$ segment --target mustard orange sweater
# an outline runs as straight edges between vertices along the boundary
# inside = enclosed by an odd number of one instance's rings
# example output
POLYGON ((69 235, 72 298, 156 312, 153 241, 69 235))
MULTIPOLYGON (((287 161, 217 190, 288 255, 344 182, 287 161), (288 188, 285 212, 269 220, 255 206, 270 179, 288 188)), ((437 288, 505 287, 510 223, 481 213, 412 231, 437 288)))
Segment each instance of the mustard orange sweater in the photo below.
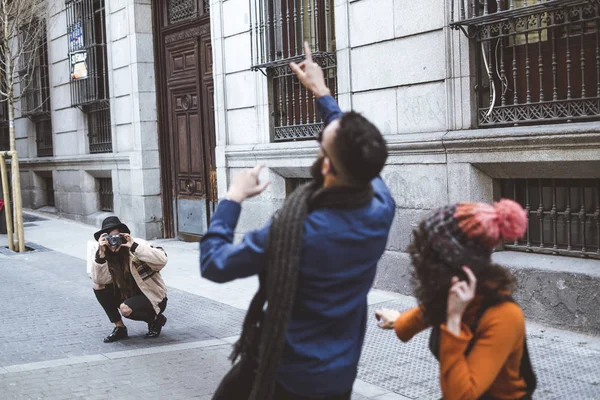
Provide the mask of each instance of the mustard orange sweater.
MULTIPOLYGON (((441 325, 440 340, 440 382, 444 400, 474 400, 486 393, 495 398, 505 400, 519 399, 526 394, 526 383, 519 373, 525 333, 524 315, 520 307, 512 302, 504 302, 488 309, 481 317, 475 332, 476 341, 469 355, 465 357, 464 353, 473 335, 469 327, 473 321, 478 307, 476 303, 471 304, 464 315, 460 336, 456 336, 447 330, 445 324, 441 325)), ((395 332, 402 341, 408 341, 416 334, 427 328, 423 321, 423 315, 420 307, 416 307, 401 314, 395 322, 395 332)))

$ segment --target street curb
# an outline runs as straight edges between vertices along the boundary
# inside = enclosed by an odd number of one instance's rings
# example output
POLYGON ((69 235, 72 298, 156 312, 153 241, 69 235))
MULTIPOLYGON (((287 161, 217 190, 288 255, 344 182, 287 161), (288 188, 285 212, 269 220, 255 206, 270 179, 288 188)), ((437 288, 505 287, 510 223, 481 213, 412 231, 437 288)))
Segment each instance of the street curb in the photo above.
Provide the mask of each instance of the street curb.
POLYGON ((0 367, 0 375, 5 374, 36 370, 96 362, 142 356, 170 352, 220 346, 229 345, 225 340, 217 339, 208 340, 160 346, 156 347, 97 354, 93 355, 79 356, 53 360, 0 367))

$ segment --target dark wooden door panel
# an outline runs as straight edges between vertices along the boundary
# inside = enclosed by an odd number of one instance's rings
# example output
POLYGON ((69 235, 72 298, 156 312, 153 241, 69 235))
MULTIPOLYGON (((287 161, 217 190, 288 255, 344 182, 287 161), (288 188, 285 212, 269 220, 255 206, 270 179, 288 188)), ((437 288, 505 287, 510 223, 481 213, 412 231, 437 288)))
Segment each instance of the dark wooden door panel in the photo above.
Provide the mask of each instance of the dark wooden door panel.
POLYGON ((169 206, 165 207, 165 232, 171 232, 186 240, 196 240, 205 232, 216 201, 216 169, 214 153, 215 144, 214 105, 213 98, 214 92, 209 14, 203 14, 184 23, 168 25, 164 16, 166 8, 166 0, 159 0, 154 21, 158 23, 158 60, 162 60, 157 67, 159 80, 157 94, 157 102, 159 106, 159 120, 161 140, 161 162, 163 186, 163 203, 168 202, 169 206))

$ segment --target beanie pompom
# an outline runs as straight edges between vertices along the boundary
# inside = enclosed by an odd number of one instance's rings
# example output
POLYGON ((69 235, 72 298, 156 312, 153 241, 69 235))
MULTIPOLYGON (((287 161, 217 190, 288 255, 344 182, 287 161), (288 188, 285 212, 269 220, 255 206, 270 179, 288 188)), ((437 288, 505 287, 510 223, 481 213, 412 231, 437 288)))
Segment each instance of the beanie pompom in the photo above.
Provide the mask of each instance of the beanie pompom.
POLYGON ((507 199, 503 199, 493 205, 495 210, 496 210, 498 226, 501 237, 505 240, 515 240, 521 238, 525 234, 527 227, 527 214, 520 204, 512 200, 507 199))

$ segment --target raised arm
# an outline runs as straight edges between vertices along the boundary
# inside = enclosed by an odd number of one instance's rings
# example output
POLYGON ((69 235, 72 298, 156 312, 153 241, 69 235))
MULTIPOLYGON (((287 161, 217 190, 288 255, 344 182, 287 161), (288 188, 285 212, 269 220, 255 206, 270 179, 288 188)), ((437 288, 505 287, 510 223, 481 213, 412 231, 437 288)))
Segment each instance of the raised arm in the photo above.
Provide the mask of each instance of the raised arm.
POLYGON ((258 176, 263 166, 258 164, 255 168, 241 171, 234 176, 225 199, 221 201, 211 221, 209 229, 200 242, 200 270, 202 276, 212 281, 221 283, 256 274, 261 270, 264 264, 264 259, 266 240, 268 234, 269 224, 260 230, 247 233, 240 244, 233 244, 235 230, 241 211, 241 203, 246 199, 260 194, 267 186, 269 182, 260 183, 258 176))
POLYGON ((299 64, 294 63, 290 63, 290 67, 303 85, 315 95, 321 116, 326 126, 334 120, 341 117, 342 113, 336 101, 331 95, 331 90, 327 87, 322 69, 318 64, 313 61, 310 46, 306 41, 304 45, 305 55, 305 60, 299 64))

